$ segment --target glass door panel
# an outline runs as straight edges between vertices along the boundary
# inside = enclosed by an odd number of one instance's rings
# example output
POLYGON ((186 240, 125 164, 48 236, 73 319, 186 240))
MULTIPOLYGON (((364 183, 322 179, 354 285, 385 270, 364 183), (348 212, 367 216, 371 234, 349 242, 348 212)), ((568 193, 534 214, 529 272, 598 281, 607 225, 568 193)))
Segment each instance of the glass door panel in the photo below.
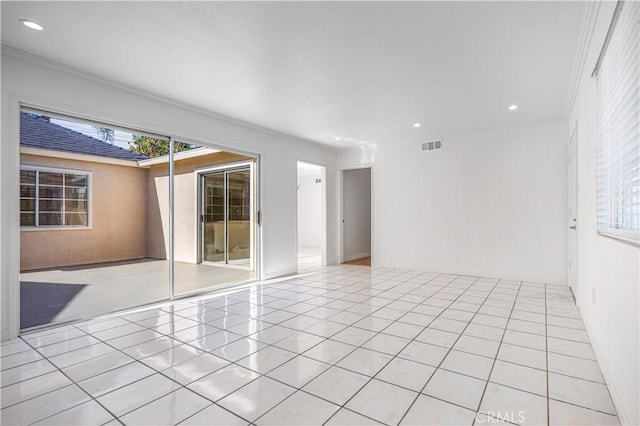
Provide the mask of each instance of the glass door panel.
POLYGON ((225 262, 226 258, 225 227, 225 183, 226 177, 225 173, 216 173, 202 176, 203 192, 203 223, 202 228, 203 236, 202 251, 203 249, 202 260, 208 262, 225 262))
MULTIPOLYGON (((56 158, 45 155, 20 155, 20 195, 14 201, 19 208, 20 244, 19 306, 21 330, 30 330, 93 317, 170 299, 171 230, 166 220, 171 214, 171 176, 168 157, 169 141, 139 134, 132 130, 115 130, 98 123, 93 126, 82 121, 23 111, 20 115, 20 146, 32 146, 34 140, 42 138, 56 141, 56 158), (78 147, 101 151, 105 157, 129 162, 127 167, 114 164, 99 164, 77 156, 78 147)), ((190 219, 195 220, 192 208, 190 219)))
POLYGON ((251 197, 250 174, 249 170, 240 170, 227 172, 227 260, 230 264, 246 266, 250 266, 251 244, 251 197))

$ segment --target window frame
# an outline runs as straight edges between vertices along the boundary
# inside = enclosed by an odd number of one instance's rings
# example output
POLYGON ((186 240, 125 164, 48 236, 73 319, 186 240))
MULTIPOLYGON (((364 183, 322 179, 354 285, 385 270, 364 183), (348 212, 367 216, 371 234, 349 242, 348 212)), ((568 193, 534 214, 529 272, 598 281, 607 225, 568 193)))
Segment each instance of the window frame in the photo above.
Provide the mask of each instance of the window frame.
MULTIPOLYGON (((38 180, 39 172, 70 174, 83 175, 87 177, 87 198, 86 202, 87 216, 87 225, 45 225, 25 226, 19 225, 20 232, 25 231, 31 232, 34 231, 60 231, 83 230, 88 230, 93 229, 92 214, 93 209, 92 202, 93 204, 92 188, 93 180, 91 171, 83 170, 43 166, 21 163, 19 166, 19 171, 36 171, 36 191, 35 206, 36 224, 37 222, 39 196, 38 191, 39 184, 38 180)), ((63 206, 66 201, 66 193, 63 199, 63 206)), ((64 220, 64 212, 63 217, 64 220)))
MULTIPOLYGON (((596 154, 595 158, 596 186, 596 231, 598 235, 614 239, 620 242, 640 247, 640 229, 616 227, 612 227, 612 223, 620 223, 625 213, 615 213, 621 206, 626 197, 614 200, 611 193, 620 188, 606 181, 609 179, 601 176, 610 175, 611 165, 629 160, 622 150, 624 141, 618 141, 615 147, 616 161, 603 158, 606 152, 606 157, 610 157, 612 148, 610 137, 603 139, 602 133, 603 117, 606 113, 601 102, 601 78, 602 65, 607 61, 619 62, 620 58, 616 56, 607 56, 611 48, 609 44, 616 31, 631 31, 632 37, 634 29, 630 30, 626 27, 620 27, 620 17, 623 13, 627 2, 620 2, 605 42, 605 46, 594 70, 596 98, 595 106, 596 118, 596 154), (601 219, 601 209, 605 210, 605 219, 601 219), (616 202, 616 206, 612 206, 612 202, 616 202), (607 164, 602 164, 604 160, 607 164)), ((610 98, 621 95, 619 92, 607 93, 609 105, 611 102, 610 98)), ((631 25, 638 25, 633 19, 631 25)), ((639 13, 633 9, 629 13, 639 13)), ((640 126, 640 114, 637 120, 640 126)), ((607 128, 607 133, 611 133, 611 129, 607 128)), ((640 7, 633 4, 629 7, 640 7)), ((639 192, 631 190, 630 193, 639 192)), ((627 111, 633 112, 634 108, 627 111)), ((633 218, 633 209, 631 213, 633 218)))

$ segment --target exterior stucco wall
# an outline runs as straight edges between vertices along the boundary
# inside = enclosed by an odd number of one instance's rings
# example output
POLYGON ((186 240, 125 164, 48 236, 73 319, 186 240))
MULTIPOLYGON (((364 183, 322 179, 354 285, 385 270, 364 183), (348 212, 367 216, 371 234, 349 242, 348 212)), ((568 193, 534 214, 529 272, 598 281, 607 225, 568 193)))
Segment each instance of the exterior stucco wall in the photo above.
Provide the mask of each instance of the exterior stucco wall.
MULTIPOLYGON (((140 168, 26 154, 21 154, 21 164, 54 168, 87 171, 92 173, 90 193, 91 200, 90 215, 91 226, 86 229, 29 230, 21 231, 21 270, 29 270, 142 258, 168 259, 168 229, 169 197, 168 174, 168 163, 157 164, 149 168, 140 168)), ((198 168, 245 160, 249 157, 223 152, 177 161, 175 167, 175 261, 194 263, 198 262, 197 217, 197 190, 194 171, 198 168)))
POLYGON ((147 169, 108 164, 58 158, 21 154, 20 164, 65 169, 88 171, 92 173, 90 188, 90 228, 85 229, 39 230, 24 230, 20 232, 20 270, 27 270, 125 260, 145 257, 147 248, 147 229, 145 222, 147 207, 147 169))

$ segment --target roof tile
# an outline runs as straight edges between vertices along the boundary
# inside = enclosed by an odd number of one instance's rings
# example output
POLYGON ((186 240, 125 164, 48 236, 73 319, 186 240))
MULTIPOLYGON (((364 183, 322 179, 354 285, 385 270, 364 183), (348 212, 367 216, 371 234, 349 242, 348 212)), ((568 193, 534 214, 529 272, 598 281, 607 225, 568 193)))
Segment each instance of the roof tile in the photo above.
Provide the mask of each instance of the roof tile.
POLYGON ((46 119, 40 116, 34 115, 29 113, 21 112, 20 145, 36 148, 68 152, 79 154, 100 156, 126 160, 136 161, 146 159, 145 155, 130 152, 130 151, 111 144, 50 122, 46 119))

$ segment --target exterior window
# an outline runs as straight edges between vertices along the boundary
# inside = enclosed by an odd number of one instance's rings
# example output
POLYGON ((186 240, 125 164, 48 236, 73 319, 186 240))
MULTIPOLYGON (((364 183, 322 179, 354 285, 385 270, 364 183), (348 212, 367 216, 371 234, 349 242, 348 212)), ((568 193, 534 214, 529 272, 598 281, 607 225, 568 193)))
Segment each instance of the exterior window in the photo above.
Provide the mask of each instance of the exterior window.
POLYGON ((640 3, 627 1, 622 4, 622 9, 614 28, 600 66, 597 70, 598 98, 597 113, 598 117, 597 168, 597 220, 599 233, 636 244, 640 241, 640 23, 640 3))
POLYGON ((29 168, 22 168, 20 172, 20 227, 88 227, 88 207, 89 177, 87 173, 58 170, 41 170, 29 168))

